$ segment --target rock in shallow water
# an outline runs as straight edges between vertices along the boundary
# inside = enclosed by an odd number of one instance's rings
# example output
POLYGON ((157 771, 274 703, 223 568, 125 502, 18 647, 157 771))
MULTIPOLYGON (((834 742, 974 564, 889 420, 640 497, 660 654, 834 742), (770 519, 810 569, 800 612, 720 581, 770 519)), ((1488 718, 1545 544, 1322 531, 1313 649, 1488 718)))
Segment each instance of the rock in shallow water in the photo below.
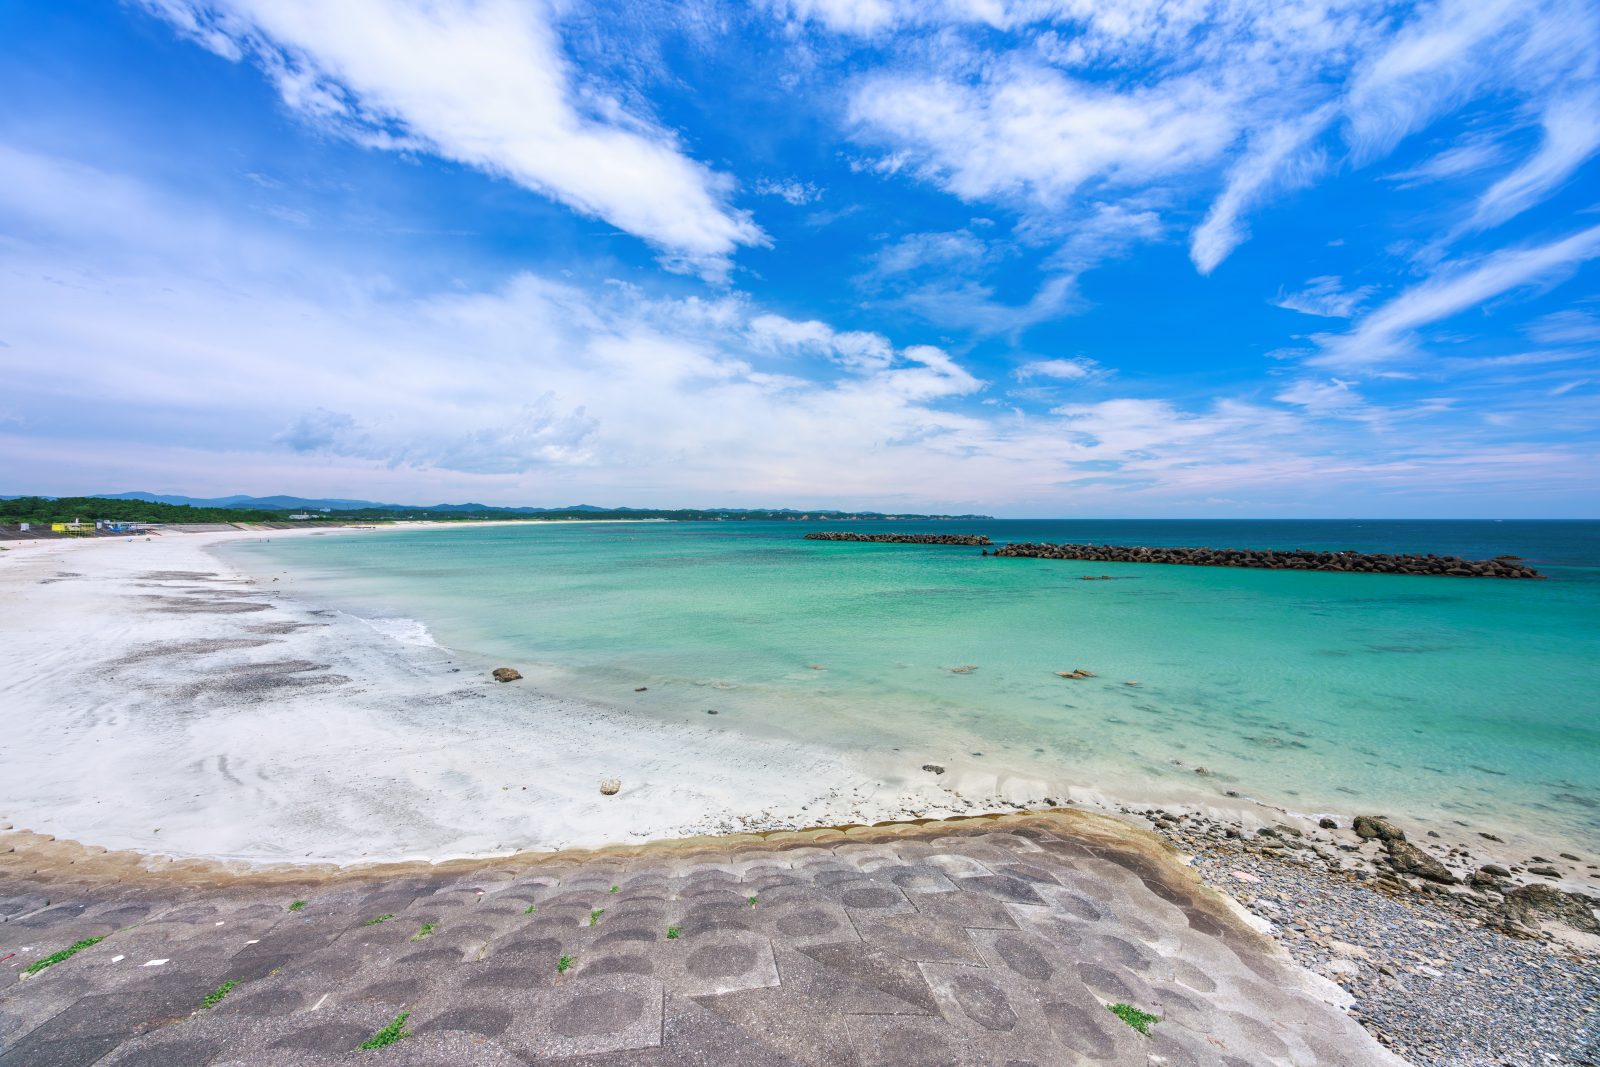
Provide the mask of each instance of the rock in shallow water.
POLYGON ((501 667, 495 669, 492 673, 493 678, 500 683, 509 682, 521 679, 523 677, 517 670, 507 667, 501 667))

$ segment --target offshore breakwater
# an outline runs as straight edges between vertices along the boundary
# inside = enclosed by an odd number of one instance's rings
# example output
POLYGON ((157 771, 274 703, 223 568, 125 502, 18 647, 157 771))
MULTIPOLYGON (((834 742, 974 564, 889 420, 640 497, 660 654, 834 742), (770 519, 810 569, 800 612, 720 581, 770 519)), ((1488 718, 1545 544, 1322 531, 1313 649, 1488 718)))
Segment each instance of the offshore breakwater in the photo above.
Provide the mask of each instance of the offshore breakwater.
POLYGON ((992 545, 990 538, 984 535, 889 533, 871 534, 848 532, 824 532, 808 532, 803 538, 810 540, 948 545, 975 547, 992 545))
POLYGON ((1009 543, 996 550, 994 556, 1113 562, 1152 563, 1196 566, 1490 578, 1539 579, 1545 576, 1510 555, 1487 560, 1467 560, 1454 555, 1364 553, 1352 551, 1255 550, 1035 543, 1009 543))

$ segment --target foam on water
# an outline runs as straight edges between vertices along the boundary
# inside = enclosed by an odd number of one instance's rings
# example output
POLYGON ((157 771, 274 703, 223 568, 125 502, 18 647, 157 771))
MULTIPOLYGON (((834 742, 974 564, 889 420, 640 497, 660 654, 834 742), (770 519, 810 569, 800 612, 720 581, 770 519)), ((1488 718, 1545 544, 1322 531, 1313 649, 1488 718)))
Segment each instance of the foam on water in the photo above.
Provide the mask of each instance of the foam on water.
POLYGON ((373 617, 416 620, 448 647, 468 649, 557 679, 565 691, 662 719, 718 712, 724 729, 781 732, 854 750, 892 751, 995 768, 1043 768, 1060 779, 1117 793, 1116 783, 1147 782, 1258 796, 1301 810, 1378 809, 1476 826, 1537 825, 1565 839, 1600 845, 1600 725, 1593 696, 1600 684, 1600 523, 1337 523, 1003 522, 855 524, 852 529, 988 533, 994 539, 1325 549, 1526 557, 1552 580, 1528 582, 982 558, 975 549, 801 541, 813 523, 739 523, 550 525, 406 530, 236 546, 240 564, 288 567, 296 594, 373 617), (1092 679, 1059 678, 1077 667, 1096 672, 1092 679))
POLYGON ((383 618, 363 618, 361 621, 385 636, 402 644, 421 647, 438 647, 438 643, 424 623, 417 619, 405 617, 385 617, 383 618))

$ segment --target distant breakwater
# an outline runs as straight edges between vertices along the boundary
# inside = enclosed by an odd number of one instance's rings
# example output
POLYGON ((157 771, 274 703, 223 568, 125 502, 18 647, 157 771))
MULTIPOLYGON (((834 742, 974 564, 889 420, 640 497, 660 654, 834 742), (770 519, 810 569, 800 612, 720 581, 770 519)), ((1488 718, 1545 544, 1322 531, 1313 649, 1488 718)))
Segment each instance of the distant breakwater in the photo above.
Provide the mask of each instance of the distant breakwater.
POLYGON ((811 540, 946 545, 969 546, 988 546, 992 544, 989 537, 982 535, 891 533, 872 534, 833 531, 805 533, 804 538, 811 540))
POLYGON ((1299 550, 1255 550, 1034 543, 1011 543, 996 549, 994 556, 1114 562, 1174 564, 1179 565, 1465 577, 1537 579, 1545 576, 1511 556, 1475 561, 1453 556, 1360 553, 1353 551, 1323 552, 1299 550))

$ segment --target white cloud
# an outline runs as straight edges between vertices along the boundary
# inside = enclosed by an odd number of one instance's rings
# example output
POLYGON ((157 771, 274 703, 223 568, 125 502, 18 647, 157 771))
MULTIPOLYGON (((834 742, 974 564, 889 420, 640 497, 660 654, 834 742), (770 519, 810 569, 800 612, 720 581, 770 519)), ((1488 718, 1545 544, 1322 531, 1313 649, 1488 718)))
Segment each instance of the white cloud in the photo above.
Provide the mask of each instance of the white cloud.
POLYGON ((1099 376, 1103 372, 1095 360, 1084 358, 1032 360, 1019 366, 1014 373, 1017 380, 1024 381, 1039 377, 1062 381, 1079 381, 1099 376))
POLYGON ((869 137, 897 144, 920 174, 967 201, 1017 197, 1039 207, 1059 207, 1086 182, 1125 186, 1142 184, 1216 159, 1235 134, 1235 127, 1199 80, 1181 79, 1152 88, 1124 92, 1071 78, 1048 68, 1019 61, 973 85, 926 75, 879 75, 864 80, 852 94, 850 114, 869 137))
POLYGON ((1574 308, 1548 314, 1529 325, 1528 332, 1535 340, 1545 344, 1587 344, 1600 342, 1600 315, 1574 308))
POLYGON ((929 267, 945 271, 954 269, 964 273, 981 266, 993 257, 989 243, 967 231, 907 233, 883 248, 872 257, 872 275, 876 277, 905 274, 929 267))
POLYGON ((1310 146, 1335 116, 1333 105, 1325 105, 1306 116, 1271 127, 1257 136, 1250 149, 1230 169, 1224 191, 1213 203, 1203 223, 1192 233, 1190 257, 1201 274, 1210 274, 1249 234, 1241 218, 1245 211, 1273 191, 1308 186, 1325 166, 1325 157, 1310 146))
POLYGON ((1350 318, 1376 290, 1374 286, 1363 286, 1349 291, 1343 290, 1341 277, 1326 275, 1309 279, 1304 288, 1299 292, 1285 295, 1281 294, 1274 303, 1279 307, 1307 314, 1325 317, 1350 318))
POLYGON ((1595 226, 1548 244, 1501 250, 1473 263, 1446 265, 1426 281, 1416 285, 1362 318, 1351 333, 1319 336, 1323 351, 1307 362, 1323 366, 1354 367, 1390 361, 1412 352, 1412 331, 1478 306, 1495 297, 1526 287, 1550 284, 1566 276, 1579 264, 1600 255, 1600 226, 1595 226))
POLYGON ((286 105, 308 120, 377 148, 428 152, 501 176, 644 239, 662 250, 668 263, 719 277, 739 246, 765 243, 764 235, 747 214, 728 205, 734 182, 690 158, 675 134, 627 111, 619 101, 577 86, 544 2, 527 0, 144 0, 147 7, 214 52, 236 61, 252 57, 274 82, 286 105))
POLYGON ((776 196, 794 206, 803 206, 821 199, 823 190, 813 183, 790 179, 778 180, 762 179, 757 181, 752 190, 759 195, 776 196))
POLYGON ((1350 83, 1345 104, 1347 120, 1346 134, 1359 164, 1386 155, 1405 137, 1431 122, 1439 114, 1466 99, 1499 69, 1501 50, 1516 45, 1516 25, 1536 10, 1523 0, 1473 0, 1469 2, 1437 2, 1422 10, 1421 15, 1402 27, 1385 48, 1363 59, 1350 83))
POLYGON ((1408 188, 1476 173, 1498 164, 1505 158, 1505 148, 1493 139, 1482 136, 1475 136, 1440 152, 1417 165, 1386 175, 1386 179, 1397 183, 1399 188, 1408 188))
POLYGON ((799 21, 817 21, 834 32, 860 34, 871 34, 891 27, 901 20, 903 7, 892 0, 789 0, 772 5, 799 21))
POLYGON ((1367 420, 1375 419, 1378 415, 1355 388, 1355 382, 1333 378, 1326 380, 1300 379, 1275 395, 1277 402, 1298 406, 1314 416, 1348 418, 1367 420))
MULTIPOLYGON (((1600 13, 1590 4, 1561 0, 1477 0, 1435 3, 1402 28, 1384 50, 1369 57, 1356 71, 1345 99, 1346 137, 1357 165, 1389 153, 1399 141, 1472 100, 1497 92, 1521 98, 1524 113, 1537 116, 1542 135, 1538 147, 1509 174, 1490 186, 1445 240, 1499 225, 1546 198, 1600 148, 1600 74, 1594 53, 1600 45, 1600 13)), ((1455 176, 1481 170, 1501 153, 1476 136, 1463 145, 1397 177, 1413 181, 1455 176)))
POLYGON ((1563 183, 1600 148, 1600 94, 1589 93, 1552 102, 1542 117, 1543 138, 1538 149, 1511 173, 1497 181, 1481 196, 1467 225, 1475 230, 1499 225, 1542 200, 1563 183))
POLYGON ((1078 289, 1078 276, 1108 259, 1124 254, 1133 243, 1158 234, 1161 225, 1154 212, 1101 203, 1092 206, 1067 225, 1039 222, 1014 228, 1011 242, 987 236, 992 221, 974 218, 969 224, 986 236, 967 230, 908 234, 880 249, 871 259, 871 268, 856 278, 857 284, 876 298, 872 305, 907 310, 940 326, 965 329, 988 335, 1017 336, 1027 328, 1082 310, 1086 305, 1078 289), (1018 251, 1018 245, 1056 245, 1042 260, 1043 275, 1031 297, 1017 302, 1002 300, 987 279, 1018 251))
POLYGON ((775 314, 767 313, 750 318, 746 334, 758 350, 777 352, 789 351, 801 354, 819 355, 845 367, 857 370, 881 370, 890 366, 894 357, 893 347, 887 338, 880 334, 864 331, 838 331, 818 320, 795 321, 775 314))

